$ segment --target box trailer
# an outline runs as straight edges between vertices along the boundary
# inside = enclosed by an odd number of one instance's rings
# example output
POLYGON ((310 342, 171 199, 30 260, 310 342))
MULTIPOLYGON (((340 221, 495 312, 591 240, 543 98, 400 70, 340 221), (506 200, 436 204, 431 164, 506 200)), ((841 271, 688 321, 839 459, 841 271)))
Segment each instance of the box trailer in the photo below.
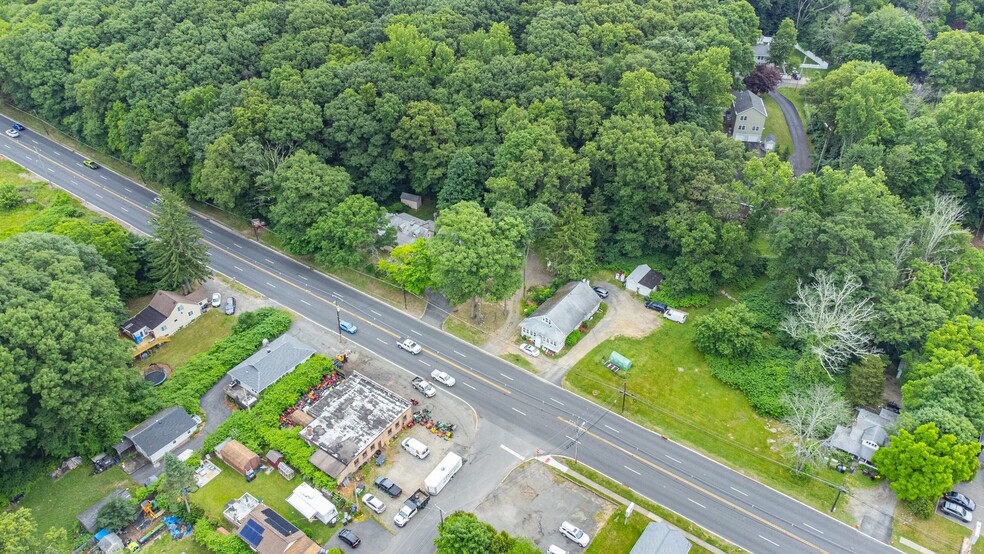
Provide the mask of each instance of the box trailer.
POLYGON ((449 453, 439 464, 424 481, 426 492, 432 495, 438 495, 450 481, 462 466, 462 458, 454 453, 449 453))

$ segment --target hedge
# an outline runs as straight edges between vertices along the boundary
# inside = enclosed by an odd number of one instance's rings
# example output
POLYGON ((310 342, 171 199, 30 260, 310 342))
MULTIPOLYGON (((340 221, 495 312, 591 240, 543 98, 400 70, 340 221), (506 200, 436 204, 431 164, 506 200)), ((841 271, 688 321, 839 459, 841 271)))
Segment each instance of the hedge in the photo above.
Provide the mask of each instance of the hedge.
POLYGON ((759 414, 779 419, 786 414, 787 409, 780 399, 789 389, 789 375, 795 363, 796 353, 779 347, 770 347, 747 359, 734 359, 715 356, 707 356, 710 372, 719 380, 745 393, 753 409, 759 414))
POLYGON ((665 290, 661 290, 650 293, 649 300, 663 303, 673 308, 693 308, 705 306, 709 303, 710 299, 709 294, 697 293, 682 295, 677 295, 665 290))

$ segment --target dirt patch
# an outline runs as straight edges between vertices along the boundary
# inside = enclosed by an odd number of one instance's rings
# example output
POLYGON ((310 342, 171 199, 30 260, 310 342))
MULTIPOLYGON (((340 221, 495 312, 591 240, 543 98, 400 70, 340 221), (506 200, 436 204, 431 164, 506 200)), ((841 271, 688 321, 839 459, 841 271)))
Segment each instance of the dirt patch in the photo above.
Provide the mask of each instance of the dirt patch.
POLYGON ((895 507, 898 501, 888 482, 883 480, 877 487, 854 487, 843 506, 857 522, 859 529, 866 534, 887 543, 891 537, 895 507))

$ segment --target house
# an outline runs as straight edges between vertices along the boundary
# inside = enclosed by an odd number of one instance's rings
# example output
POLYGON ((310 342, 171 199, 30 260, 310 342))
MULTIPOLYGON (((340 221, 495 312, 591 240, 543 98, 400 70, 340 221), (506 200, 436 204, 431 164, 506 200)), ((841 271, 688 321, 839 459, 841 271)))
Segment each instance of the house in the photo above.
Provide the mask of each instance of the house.
POLYGON ((96 523, 99 510, 113 497, 119 497, 127 500, 131 500, 131 494, 125 489, 117 488, 106 496, 77 516, 77 519, 85 530, 89 533, 96 533, 99 529, 96 523))
POLYGON ((258 468, 260 464, 260 460, 259 456, 237 440, 228 438, 215 447, 215 451, 219 458, 223 460, 230 467, 244 476, 258 468))
POLYGON ((755 94, 746 90, 736 94, 733 104, 734 120, 732 132, 734 139, 746 143, 753 143, 757 144, 761 142, 767 114, 763 100, 755 94))
POLYGON ((646 264, 638 265, 626 278, 625 285, 627 290, 635 292, 647 298, 652 292, 656 292, 665 277, 660 273, 655 271, 646 264))
POLYGON ((412 403, 359 373, 354 373, 323 395, 321 399, 305 410, 314 419, 301 431, 301 437, 316 447, 315 453, 308 458, 310 462, 340 483, 371 459, 374 453, 382 448, 412 420, 412 403))
POLYGON ((422 207, 423 203, 422 196, 410 193, 405 192, 401 194, 400 201, 405 205, 412 209, 418 209, 422 207))
POLYGON ((245 520, 254 509, 261 504, 259 500, 247 492, 237 499, 233 499, 226 503, 223 515, 227 521, 237 528, 241 527, 245 520))
POLYGON ((765 64, 769 63, 769 56, 772 39, 772 37, 760 36, 755 46, 752 47, 753 52, 756 64, 765 64))
POLYGON ((315 349, 303 343, 294 337, 285 334, 270 342, 265 341, 259 350, 228 372, 233 381, 226 389, 226 394, 243 408, 250 408, 257 400, 260 393, 315 354, 315 349))
POLYGON ((122 334, 131 339, 137 344, 139 348, 162 338, 169 337, 179 330, 197 319, 202 314, 207 302, 205 295, 200 291, 189 296, 183 296, 167 291, 157 291, 149 305, 122 325, 121 330, 122 334))
POLYGON ((687 554, 692 546, 685 536, 679 529, 675 528, 664 522, 650 522, 636 542, 629 554, 687 554))
POLYGON ((888 430, 894 426, 899 414, 884 408, 877 414, 859 407, 857 416, 850 427, 838 425, 831 437, 827 442, 829 446, 848 453, 865 463, 870 464, 871 458, 877 450, 888 444, 889 438, 888 430))
POLYGON ((387 213, 388 224, 396 229, 396 245, 401 246, 411 244, 420 238, 427 239, 433 237, 435 230, 435 221, 426 221, 409 214, 401 213, 395 214, 387 213))
POLYGON ((321 551, 321 547, 274 510, 261 503, 257 504, 245 518, 237 534, 253 551, 262 554, 317 554, 321 551))
POLYGON ((113 447, 121 458, 131 453, 135 452, 155 465, 167 454, 192 437, 201 421, 200 418, 190 416, 183 408, 176 406, 161 411, 125 433, 123 441, 113 447))
POLYGON ((338 513, 336 508, 333 503, 320 492, 309 484, 302 482, 299 486, 295 488, 291 495, 287 498, 287 502, 305 517, 309 521, 317 520, 327 525, 334 525, 338 518, 338 513))
POLYGON ((533 340, 536 346, 558 353, 563 347, 568 336, 598 310, 601 300, 586 281, 577 281, 563 285, 551 298, 546 301, 529 317, 523 320, 520 325, 522 336, 533 340))

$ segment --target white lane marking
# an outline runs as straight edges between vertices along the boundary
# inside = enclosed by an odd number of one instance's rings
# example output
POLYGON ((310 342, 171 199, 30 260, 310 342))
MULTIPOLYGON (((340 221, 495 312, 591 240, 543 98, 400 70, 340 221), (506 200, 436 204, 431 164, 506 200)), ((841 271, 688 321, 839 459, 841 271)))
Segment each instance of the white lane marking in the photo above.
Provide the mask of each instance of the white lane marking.
POLYGON ((302 275, 301 274, 297 274, 297 276, 303 280, 307 281, 308 279, 302 275))
MULTIPOLYGON (((689 498, 687 500, 693 503, 702 508, 706 509, 707 508, 703 505, 689 498)), ((773 544, 775 544, 774 542, 773 544)), ((776 546, 778 546, 777 544, 776 546)))
POLYGON ((728 487, 732 490, 747 497, 748 495, 748 494, 744 492, 733 487, 728 487))
POLYGON ((578 445, 580 441, 579 440, 569 436, 565 435, 566 438, 570 440, 574 443, 578 443, 578 445))
POLYGON ((636 474, 641 476, 641 473, 627 466, 622 466, 626 469, 636 474))
POLYGON ((454 353, 464 358, 467 358, 467 356, 463 354, 456 350, 453 350, 454 353))
POLYGON ((234 265, 233 267, 237 270, 243 272, 241 271, 245 271, 243 269, 239 267, 234 265))
POLYGON ((4 147, 8 149, 12 148, 7 144, 6 143, 2 145, 4 146, 4 147))
POLYGON ((675 462, 679 464, 683 464, 680 461, 668 455, 666 455, 664 456, 675 462))
POLYGON ((776 547, 780 547, 780 545, 771 540, 768 539, 761 535, 758 535, 759 537, 768 542, 776 546, 776 547))
POLYGON ((389 342, 380 338, 376 337, 376 340, 384 344, 388 345, 389 343, 389 342))
POLYGON ((30 139, 33 144, 38 145, 40 144, 36 141, 37 140, 32 139, 30 139))
POLYGON ((516 452, 512 450, 504 445, 500 445, 500 447, 509 453, 516 457, 522 461, 525 461, 525 458, 516 452))
POLYGON ((234 246, 238 248, 242 249, 242 246, 237 243, 233 243, 234 246))
POLYGON ((499 373, 501 376, 511 381, 515 380, 514 379, 502 373, 499 373))
POLYGON ((467 383, 461 383, 468 387, 472 389, 473 390, 478 390, 475 387, 467 383))
POLYGON ((380 317, 382 317, 382 314, 374 310, 370 309, 369 311, 376 315, 380 317))
POLYGON ((55 172, 55 170, 53 168, 49 167, 46 169, 50 172, 55 172))
POLYGON ((274 262, 268 259, 269 258, 264 258, 264 260, 272 265, 274 265, 274 262))
POLYGON ((78 184, 80 183, 78 183, 74 180, 70 180, 70 181, 73 185, 80 186, 82 186, 78 184))
POLYGON ((555 399, 551 397, 550 400, 562 406, 565 406, 565 404, 564 404, 558 400, 555 399))
POLYGON ((102 199, 103 198, 104 198, 103 196, 98 193, 94 193, 95 195, 96 196, 102 199))
POLYGON ((606 424, 606 425, 603 426, 605 427, 612 431, 620 434, 620 431, 611 427, 606 424))
POLYGON ((120 206, 120 209, 123 210, 123 211, 128 213, 130 211, 127 208, 120 206))
POLYGON ((123 187, 126 191, 131 193, 134 192, 130 189, 126 187, 123 187))
POLYGON ((803 527, 804 526, 816 532, 822 534, 820 535, 824 534, 823 532, 809 525, 810 524, 803 523, 803 527))
POLYGON ((214 234, 213 231, 212 231, 208 229, 203 227, 203 229, 206 233, 213 234, 214 234))
POLYGON ((421 363, 429 367, 432 367, 432 365, 425 361, 421 360, 420 361, 421 363))
POLYGON ((302 299, 300 299, 301 302, 309 306, 312 306, 312 304, 302 299))
POLYGON ((53 154, 60 156, 61 156, 60 152, 59 152, 56 150, 52 152, 55 153, 53 154))
POLYGON ((527 414, 513 407, 511 409, 516 412, 524 416, 528 415, 527 414))
POLYGON ((409 331, 418 335, 423 336, 422 333, 415 329, 412 329, 409 331))
POLYGON ((31 157, 26 155, 25 154, 25 159, 30 160, 28 161, 33 161, 31 157))
POLYGON ((265 282, 266 284, 272 288, 276 288, 276 286, 268 282, 265 282))

